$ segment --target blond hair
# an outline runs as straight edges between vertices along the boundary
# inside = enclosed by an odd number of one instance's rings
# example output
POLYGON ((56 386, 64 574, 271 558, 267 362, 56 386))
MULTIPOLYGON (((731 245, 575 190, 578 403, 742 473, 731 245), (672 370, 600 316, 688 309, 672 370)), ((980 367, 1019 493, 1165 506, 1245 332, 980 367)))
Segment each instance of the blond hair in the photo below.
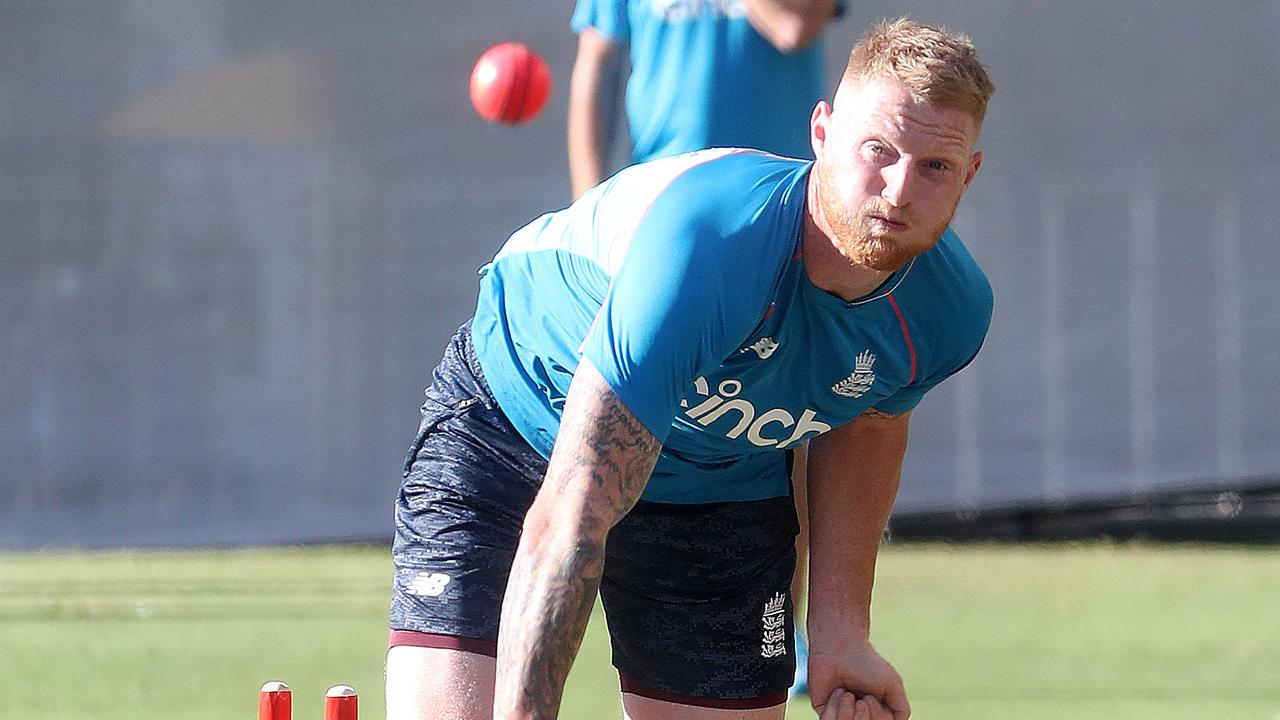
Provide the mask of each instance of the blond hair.
POLYGON ((919 100, 935 105, 954 108, 969 113, 980 128, 985 115, 988 101, 996 88, 978 57, 976 48, 968 37, 918 23, 904 17, 891 21, 883 21, 870 29, 853 48, 841 84, 861 83, 873 78, 884 77, 898 80, 919 100))

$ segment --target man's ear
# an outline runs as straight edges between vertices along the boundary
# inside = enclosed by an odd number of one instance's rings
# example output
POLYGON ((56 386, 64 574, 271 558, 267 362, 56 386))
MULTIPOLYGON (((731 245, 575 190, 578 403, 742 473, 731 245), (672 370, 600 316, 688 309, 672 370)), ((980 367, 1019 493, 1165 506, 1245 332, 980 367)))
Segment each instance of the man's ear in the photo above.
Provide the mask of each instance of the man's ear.
POLYGON ((970 165, 968 169, 964 183, 966 189, 970 186, 980 167, 984 157, 982 151, 975 151, 971 157, 970 165))
POLYGON ((815 158, 822 158, 831 121, 831 108, 826 101, 819 101, 816 105, 811 116, 810 127, 810 139, 815 158))

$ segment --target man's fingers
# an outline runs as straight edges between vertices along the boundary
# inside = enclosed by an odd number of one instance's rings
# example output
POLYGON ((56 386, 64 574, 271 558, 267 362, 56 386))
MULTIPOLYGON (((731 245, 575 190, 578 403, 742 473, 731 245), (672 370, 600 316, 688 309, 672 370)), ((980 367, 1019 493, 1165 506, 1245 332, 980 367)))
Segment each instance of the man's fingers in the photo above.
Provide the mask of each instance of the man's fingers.
POLYGON ((895 710, 888 701, 883 702, 874 695, 860 696, 843 688, 836 688, 830 695, 826 704, 815 708, 819 714, 819 720, 907 720, 910 710, 906 703, 905 693, 900 691, 898 695, 904 706, 902 714, 895 710))
POLYGON ((864 718, 857 715, 857 699, 854 693, 845 691, 839 700, 840 710, 838 717, 842 720, 869 720, 869 718, 864 718))
POLYGON ((834 713, 838 711, 838 699, 839 689, 832 692, 825 703, 819 705, 816 701, 817 696, 814 696, 815 701, 813 705, 819 716, 819 720, 834 720, 834 713))
POLYGON ((813 707, 819 713, 819 720, 835 720, 838 709, 838 704, 840 689, 837 689, 831 693, 826 702, 820 705, 815 702, 813 707))
POLYGON ((895 720, 892 713, 888 708, 881 704, 875 696, 869 695, 859 699, 859 703, 865 703, 868 709, 869 720, 895 720))
POLYGON ((910 705, 904 688, 902 684, 898 683, 891 687, 886 694, 884 698, 884 704, 891 713, 893 720, 908 720, 911 713, 910 705))
POLYGON ((836 688, 830 695, 826 704, 819 709, 820 715, 820 720, 871 720, 856 715, 856 695, 841 688, 836 688))

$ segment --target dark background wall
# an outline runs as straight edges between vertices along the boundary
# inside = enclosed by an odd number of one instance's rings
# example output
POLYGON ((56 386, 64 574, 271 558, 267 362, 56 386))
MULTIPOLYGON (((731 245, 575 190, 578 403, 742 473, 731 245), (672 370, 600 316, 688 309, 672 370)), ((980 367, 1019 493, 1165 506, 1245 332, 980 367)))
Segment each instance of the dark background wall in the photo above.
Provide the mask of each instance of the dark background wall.
MULTIPOLYGON (((574 40, 567 27, 572 0, 382 2, 53 0, 5 3, 0 15, 0 548, 78 545, 178 545, 389 537, 391 503, 423 387, 447 337, 472 309, 476 270, 516 226, 568 200, 563 127, 574 40), (557 81, 546 112, 528 127, 486 125, 470 110, 466 86, 471 64, 487 46, 512 38, 543 52, 557 81)), ((898 511, 917 512, 1101 499, 1166 488, 1246 488, 1280 476, 1280 247, 1280 93, 1280 1, 1078 3, 858 1, 828 34, 829 80, 834 81, 849 47, 872 20, 904 13, 971 34, 1000 84, 982 137, 987 160, 954 223, 992 277, 998 301, 991 335, 980 360, 918 409, 898 511)))

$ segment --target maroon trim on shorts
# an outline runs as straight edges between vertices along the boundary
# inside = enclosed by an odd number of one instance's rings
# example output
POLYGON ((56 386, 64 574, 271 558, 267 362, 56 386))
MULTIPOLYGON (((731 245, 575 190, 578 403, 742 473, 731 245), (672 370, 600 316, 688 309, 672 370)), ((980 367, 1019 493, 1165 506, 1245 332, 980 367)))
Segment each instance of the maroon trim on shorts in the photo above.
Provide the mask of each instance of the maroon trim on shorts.
POLYGON ((786 703, 788 698, 787 691, 752 698, 734 699, 695 697, 649 687, 633 680, 619 672, 621 691, 660 701, 707 708, 739 710, 749 710, 769 708, 786 703))
POLYGON ((400 646, 408 646, 458 650, 497 658, 497 642, 488 640, 440 634, 425 633, 411 630, 400 630, 392 629, 390 633, 388 648, 400 646))

